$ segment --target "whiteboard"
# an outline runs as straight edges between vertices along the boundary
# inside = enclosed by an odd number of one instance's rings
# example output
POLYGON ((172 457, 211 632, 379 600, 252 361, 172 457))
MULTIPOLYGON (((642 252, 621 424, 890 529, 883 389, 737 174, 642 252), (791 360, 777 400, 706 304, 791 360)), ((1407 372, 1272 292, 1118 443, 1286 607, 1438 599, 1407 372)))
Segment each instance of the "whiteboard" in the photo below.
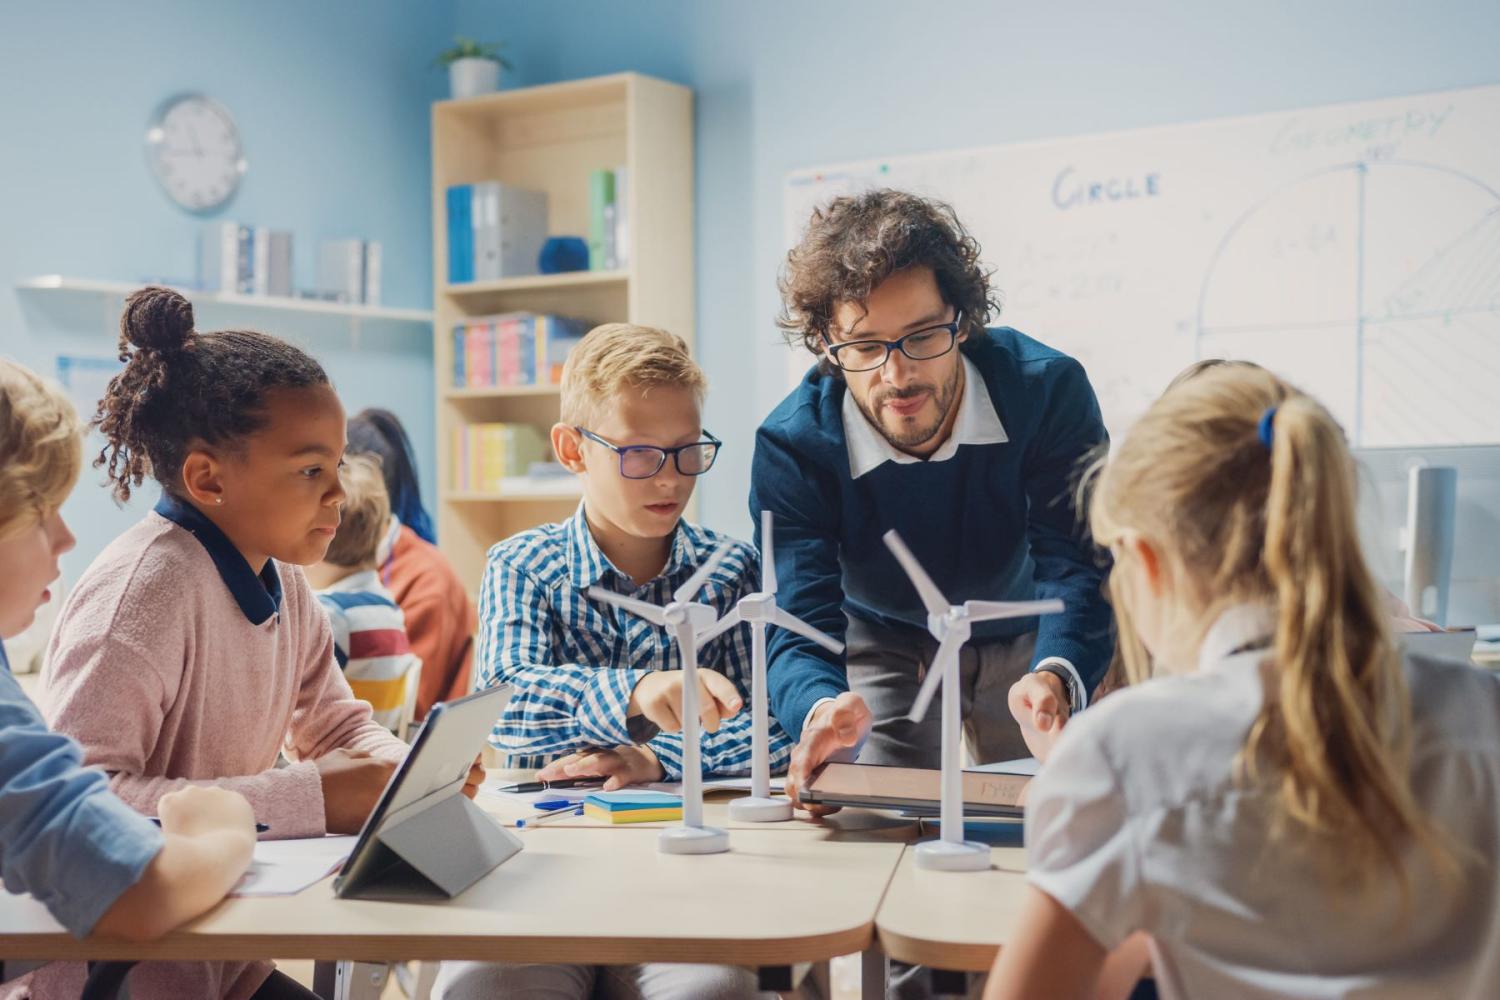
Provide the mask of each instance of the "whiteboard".
MULTIPOLYGON (((1359 447, 1500 444, 1500 85, 1183 125, 796 170, 784 190, 786 243, 796 244, 814 207, 840 194, 886 185, 948 200, 979 242, 1004 306, 999 320, 1079 359, 1089 372, 1111 433, 1117 435, 1158 395, 1176 373, 1199 357, 1230 357, 1259 361, 1323 400, 1359 447)), ((798 351, 787 375, 800 380, 809 360, 798 351)))

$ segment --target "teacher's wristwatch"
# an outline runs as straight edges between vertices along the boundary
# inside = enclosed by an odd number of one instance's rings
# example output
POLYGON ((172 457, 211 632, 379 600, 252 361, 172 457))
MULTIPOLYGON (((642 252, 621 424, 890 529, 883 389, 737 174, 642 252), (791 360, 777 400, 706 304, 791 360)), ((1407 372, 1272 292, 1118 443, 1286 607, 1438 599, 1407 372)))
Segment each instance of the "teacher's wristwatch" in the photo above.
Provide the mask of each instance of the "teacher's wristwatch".
POLYGON ((1067 698, 1069 713, 1069 717, 1077 711, 1082 701, 1072 673, 1063 667, 1053 663, 1043 663, 1034 668, 1034 672, 1051 674, 1059 679, 1067 698))

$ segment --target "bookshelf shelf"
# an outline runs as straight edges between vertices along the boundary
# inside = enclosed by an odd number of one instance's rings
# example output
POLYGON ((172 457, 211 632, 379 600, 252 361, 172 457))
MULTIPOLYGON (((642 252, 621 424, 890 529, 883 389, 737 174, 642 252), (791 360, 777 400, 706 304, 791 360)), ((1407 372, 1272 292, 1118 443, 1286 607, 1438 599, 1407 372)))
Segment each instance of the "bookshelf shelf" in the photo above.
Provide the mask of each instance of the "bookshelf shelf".
POLYGON ((581 288, 616 284, 623 285, 630 279, 627 271, 579 271, 555 274, 527 276, 489 281, 480 281, 443 285, 442 293, 457 299, 481 296, 492 296, 506 293, 581 288))
POLYGON ((560 391, 559 385, 532 385, 528 386, 458 388, 450 387, 442 390, 443 398, 451 400, 481 400, 523 398, 556 397, 560 391))
MULTIPOLYGON (((557 385, 454 388, 454 327, 496 313, 531 312, 581 319, 588 325, 621 320, 665 328, 693 345, 693 95, 687 88, 639 74, 625 73, 435 103, 431 111, 434 298, 433 344, 437 389, 438 482, 455 483, 453 441, 462 427, 489 422, 527 423, 545 435, 558 416, 557 385), (447 193, 448 187, 492 181, 547 193, 547 233, 556 236, 587 236, 590 231, 590 174, 625 167, 630 179, 622 209, 629 222, 626 269, 529 276, 449 284, 447 193)), ((493 543, 519 531, 570 516, 582 495, 573 481, 511 479, 497 492, 442 490, 437 505, 439 544, 468 588, 477 588, 483 574, 485 554, 493 543)))
MULTIPOLYGON (((434 312, 424 310, 342 303, 274 296, 243 295, 176 288, 195 305, 219 305, 237 308, 259 309, 360 320, 387 321, 428 325, 434 321, 434 312)), ((123 299, 146 283, 121 282, 73 278, 55 274, 36 277, 19 282, 16 288, 29 291, 90 294, 123 299)))
POLYGON ((557 479, 515 479, 505 480, 499 492, 466 491, 444 490, 441 498, 447 502, 470 504, 481 503, 501 503, 517 501, 556 501, 561 503, 576 504, 582 495, 581 489, 572 477, 557 479))

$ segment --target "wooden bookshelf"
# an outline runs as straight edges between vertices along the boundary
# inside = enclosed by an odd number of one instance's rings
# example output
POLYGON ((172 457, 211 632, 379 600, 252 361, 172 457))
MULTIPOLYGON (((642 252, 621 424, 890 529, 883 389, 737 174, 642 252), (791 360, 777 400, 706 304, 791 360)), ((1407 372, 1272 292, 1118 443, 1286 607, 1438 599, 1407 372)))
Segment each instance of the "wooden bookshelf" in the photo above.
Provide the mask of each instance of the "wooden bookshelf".
POLYGON ((454 491, 450 443, 456 425, 500 420, 534 425, 545 434, 558 417, 557 387, 454 388, 452 328, 466 318, 511 311, 530 311, 582 318, 594 323, 624 321, 662 327, 694 344, 693 153, 692 92, 685 87, 629 72, 434 104, 432 123, 434 252, 434 356, 437 382, 438 524, 440 544, 471 591, 478 591, 488 546, 516 532, 572 514, 580 494, 572 481, 518 481, 496 494, 454 491), (452 185, 494 180, 548 192, 549 235, 589 235, 589 173, 624 165, 629 172, 627 269, 519 277, 460 284, 449 284, 446 191, 452 185))

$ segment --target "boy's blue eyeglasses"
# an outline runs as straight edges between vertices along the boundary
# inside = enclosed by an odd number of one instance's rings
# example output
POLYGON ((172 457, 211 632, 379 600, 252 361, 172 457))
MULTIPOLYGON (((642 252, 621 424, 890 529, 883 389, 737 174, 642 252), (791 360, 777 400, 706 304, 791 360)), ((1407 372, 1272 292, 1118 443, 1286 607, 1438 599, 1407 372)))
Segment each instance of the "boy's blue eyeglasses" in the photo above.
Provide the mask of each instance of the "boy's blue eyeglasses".
POLYGON ((579 434, 617 453, 619 457, 621 475, 628 479, 648 479, 654 477, 664 466, 669 455, 673 458, 677 471, 684 476, 700 476, 712 468, 722 442, 706 431, 704 435, 707 440, 670 448, 640 445, 617 446, 585 428, 574 427, 579 434))

